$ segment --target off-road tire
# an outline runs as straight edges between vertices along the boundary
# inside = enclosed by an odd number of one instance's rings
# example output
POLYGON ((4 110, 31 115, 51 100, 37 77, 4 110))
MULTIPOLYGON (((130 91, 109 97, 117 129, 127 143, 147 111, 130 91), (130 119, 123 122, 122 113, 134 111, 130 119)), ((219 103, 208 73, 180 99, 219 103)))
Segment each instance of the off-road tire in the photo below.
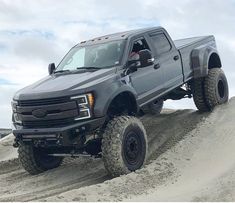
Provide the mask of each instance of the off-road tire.
POLYGON ((164 101, 162 100, 158 100, 160 101, 156 101, 152 102, 149 104, 143 107, 142 108, 143 112, 146 114, 159 115, 161 112, 163 108, 164 101))
POLYGON ((222 69, 220 68, 214 68, 209 70, 208 75, 205 79, 204 87, 205 91, 205 97, 207 104, 211 111, 217 105, 219 105, 227 102, 228 101, 229 93, 227 80, 225 75, 222 69))
POLYGON ((193 94, 193 99, 195 104, 197 108, 200 112, 208 112, 210 109, 206 102, 205 95, 204 86, 205 78, 197 78, 199 79, 194 79, 193 84, 192 90, 193 94))
POLYGON ((140 168, 144 165, 147 155, 148 146, 146 132, 142 123, 136 117, 128 116, 119 116, 111 120, 107 125, 105 130, 104 130, 102 142, 102 156, 104 165, 108 172, 111 176, 116 177, 136 170, 140 168), (134 158, 132 157, 134 153, 134 158))
POLYGON ((36 148, 31 145, 20 144, 18 149, 19 159, 20 162, 23 167, 29 174, 34 175, 41 173, 47 170, 55 168, 61 165, 63 158, 59 157, 54 157, 50 156, 50 157, 43 154, 42 153, 39 149, 36 148), (46 160, 45 157, 49 158, 49 160, 46 160))

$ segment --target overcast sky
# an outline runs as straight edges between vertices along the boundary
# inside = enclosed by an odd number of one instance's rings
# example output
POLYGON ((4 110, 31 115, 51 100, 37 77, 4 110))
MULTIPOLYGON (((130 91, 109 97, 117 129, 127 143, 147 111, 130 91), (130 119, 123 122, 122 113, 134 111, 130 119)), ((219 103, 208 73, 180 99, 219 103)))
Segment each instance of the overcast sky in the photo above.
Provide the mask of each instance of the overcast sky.
MULTIPOLYGON (((132 29, 155 26, 159 25, 165 27, 173 39, 202 35, 215 35, 219 52, 221 55, 224 70, 228 77, 230 89, 230 96, 235 95, 235 6, 235 0, 183 0, 177 1, 163 0, 138 0, 132 1, 86 0, 82 1, 74 0, 21 0, 0 0, 0 127, 10 127, 11 123, 11 111, 10 102, 15 91, 47 75, 47 67, 49 63, 54 62, 57 64, 66 52, 74 45, 83 40, 105 34, 132 29)), ((191 100, 187 99, 179 102, 167 102, 166 107, 177 108, 195 108, 191 100)))

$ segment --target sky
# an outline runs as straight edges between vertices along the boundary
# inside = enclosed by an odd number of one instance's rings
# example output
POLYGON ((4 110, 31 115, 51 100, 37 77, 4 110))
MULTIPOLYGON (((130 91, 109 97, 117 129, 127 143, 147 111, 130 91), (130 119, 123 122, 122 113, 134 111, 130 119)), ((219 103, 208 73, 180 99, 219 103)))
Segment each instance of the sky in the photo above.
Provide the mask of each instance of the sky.
MULTIPOLYGON (((10 103, 15 92, 23 87, 28 85, 40 79, 48 74, 47 68, 49 63, 54 62, 58 64, 62 58, 70 48, 81 41, 102 35, 126 30, 156 26, 163 26, 169 33, 173 39, 177 39, 195 36, 210 35, 214 35, 216 39, 224 70, 228 79, 230 90, 230 97, 235 95, 235 11, 235 0, 182 0, 178 1, 170 0, 131 0, 127 1, 121 0, 117 1, 101 0, 97 1, 93 0, 80 1, 74 0, 0 0, 0 128, 7 127, 11 127, 11 108, 10 103)), ((167 101, 164 107, 173 108, 195 108, 192 100, 186 99, 179 101, 167 101)))

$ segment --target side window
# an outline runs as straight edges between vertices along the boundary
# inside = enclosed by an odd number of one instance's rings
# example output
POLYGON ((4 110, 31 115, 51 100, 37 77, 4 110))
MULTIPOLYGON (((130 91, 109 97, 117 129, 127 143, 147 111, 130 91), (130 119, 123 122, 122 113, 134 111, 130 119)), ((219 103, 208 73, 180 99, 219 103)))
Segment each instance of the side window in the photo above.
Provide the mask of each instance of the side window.
POLYGON ((165 53, 169 51, 170 51, 171 47, 171 45, 164 33, 159 33, 157 34, 150 34, 150 38, 152 39, 154 48, 156 49, 158 55, 165 53))
POLYGON ((138 55, 139 51, 146 49, 150 50, 150 49, 145 39, 143 39, 145 38, 134 41, 133 46, 130 53, 129 58, 129 60, 133 60, 138 58, 139 54, 138 55))

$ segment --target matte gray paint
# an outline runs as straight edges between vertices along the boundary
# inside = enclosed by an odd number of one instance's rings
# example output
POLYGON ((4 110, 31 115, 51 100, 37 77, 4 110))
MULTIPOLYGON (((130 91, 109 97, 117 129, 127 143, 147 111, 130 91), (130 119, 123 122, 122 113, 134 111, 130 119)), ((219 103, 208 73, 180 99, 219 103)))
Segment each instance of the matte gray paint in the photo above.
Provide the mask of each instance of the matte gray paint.
MULTIPOLYGON (((199 37, 173 41, 172 40, 166 30, 160 27, 158 27, 115 34, 108 37, 108 41, 123 38, 126 40, 126 46, 123 54, 122 65, 108 69, 99 70, 92 72, 88 72, 69 74, 53 74, 17 92, 13 99, 18 100, 34 100, 46 98, 54 98, 58 97, 79 95, 84 93, 93 92, 95 96, 94 117, 105 117, 110 104, 116 96, 123 92, 127 92, 136 98, 138 108, 156 99, 165 95, 193 78, 204 77, 208 72, 208 61, 212 53, 218 54, 216 48, 215 40, 213 36, 199 37), (154 64, 159 63, 161 68, 155 70, 151 64, 151 66, 139 69, 135 72, 130 74, 127 76, 123 76, 123 73, 126 68, 126 64, 133 40, 140 37, 144 37, 148 43, 153 53, 155 60, 154 64), (172 49, 168 52, 158 56, 151 42, 151 38, 147 35, 152 32, 163 32, 167 37, 172 47, 172 49), (179 59, 175 61, 173 57, 179 54, 179 59)), ((81 45, 83 46, 94 43, 101 43, 105 41, 104 37, 100 37, 103 39, 86 42, 81 45)))

